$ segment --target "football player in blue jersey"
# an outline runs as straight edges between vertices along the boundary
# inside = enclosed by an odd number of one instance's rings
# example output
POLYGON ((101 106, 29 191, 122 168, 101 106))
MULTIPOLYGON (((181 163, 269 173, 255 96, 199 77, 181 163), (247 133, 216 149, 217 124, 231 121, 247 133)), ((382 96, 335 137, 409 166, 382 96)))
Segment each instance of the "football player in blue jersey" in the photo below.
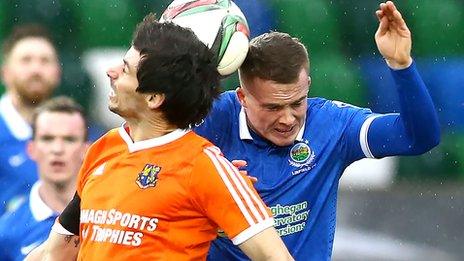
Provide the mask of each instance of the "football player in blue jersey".
POLYGON ((0 97, 0 215, 30 190, 32 184, 37 180, 36 167, 34 163, 28 156, 25 149, 27 141, 31 138, 32 132, 30 124, 34 109, 43 101, 49 98, 53 91, 60 83, 61 71, 55 47, 46 29, 38 25, 23 25, 14 28, 11 34, 4 40, 3 47, 2 79, 7 91, 0 97))
POLYGON ((37 163, 39 174, 39 180, 34 184, 27 200, 20 205, 16 210, 7 213, 0 218, 0 260, 23 260, 28 253, 47 239, 51 228, 58 214, 61 213, 73 196, 75 191, 76 178, 88 145, 87 140, 87 128, 86 119, 80 106, 71 99, 63 96, 51 99, 43 103, 32 117, 32 139, 28 144, 27 150, 32 159, 37 163))
MULTIPOLYGON (((411 56, 411 33, 400 13, 391 1, 381 3, 376 13, 379 23, 375 38, 378 49, 389 67, 396 84, 391 91, 396 91, 400 102, 400 113, 376 114, 367 109, 321 98, 307 98, 310 84, 308 55, 305 47, 297 40, 284 33, 272 32, 257 37, 251 41, 249 53, 239 72, 241 85, 237 90, 223 93, 215 103, 212 111, 204 123, 196 128, 196 132, 214 142, 230 160, 241 159, 248 161, 247 170, 251 176, 257 177, 255 187, 274 214, 275 226, 295 260, 331 260, 336 221, 336 207, 339 180, 345 168, 353 162, 363 158, 379 158, 396 155, 416 155, 426 152, 438 144, 440 139, 439 122, 431 99, 411 56)), ((245 256, 225 237, 219 237, 212 243, 208 260, 246 260, 245 256)))

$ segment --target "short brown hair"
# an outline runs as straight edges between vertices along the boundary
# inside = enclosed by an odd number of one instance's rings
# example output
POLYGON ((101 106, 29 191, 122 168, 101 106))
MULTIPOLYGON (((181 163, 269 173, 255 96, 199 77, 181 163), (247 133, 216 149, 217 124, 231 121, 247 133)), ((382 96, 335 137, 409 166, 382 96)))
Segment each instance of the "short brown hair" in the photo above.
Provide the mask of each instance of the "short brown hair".
POLYGON ((271 80, 279 83, 286 84, 295 82, 298 78, 301 69, 305 67, 309 71, 309 61, 307 49, 297 38, 293 38, 288 34, 280 32, 270 32, 258 36, 251 40, 249 50, 246 58, 240 69, 240 76, 248 79, 252 79, 256 77, 265 80, 271 80))
POLYGON ((56 49, 54 42, 48 30, 44 27, 38 24, 25 24, 21 25, 15 26, 10 34, 5 40, 3 44, 3 55, 4 59, 7 57, 18 42, 26 38, 34 37, 41 38, 47 41, 56 49))
POLYGON ((36 108, 33 115, 32 122, 32 137, 35 138, 36 132, 36 122, 39 115, 45 112, 51 112, 66 113, 70 114, 77 113, 81 116, 84 121, 85 125, 84 136, 84 141, 88 140, 88 123, 83 109, 81 105, 80 105, 71 98, 66 96, 57 96, 46 101, 36 108))

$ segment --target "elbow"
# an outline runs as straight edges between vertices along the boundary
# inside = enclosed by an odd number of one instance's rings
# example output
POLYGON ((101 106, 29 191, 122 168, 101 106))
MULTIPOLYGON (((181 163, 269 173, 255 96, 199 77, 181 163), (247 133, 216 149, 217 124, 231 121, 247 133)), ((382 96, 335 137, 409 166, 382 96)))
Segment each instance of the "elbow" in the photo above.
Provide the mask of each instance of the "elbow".
POLYGON ((427 148, 427 152, 428 151, 437 146, 438 146, 441 140, 441 136, 440 125, 437 116, 430 127, 429 132, 428 143, 429 147, 427 148))
POLYGON ((419 143, 419 141, 414 145, 410 147, 413 148, 413 154, 418 155, 423 154, 431 150, 437 146, 438 146, 441 140, 440 133, 439 129, 435 132, 431 133, 425 137, 423 137, 419 143))
POLYGON ((439 129, 436 134, 433 137, 431 141, 431 145, 430 149, 431 149, 439 145, 441 141, 441 137, 439 129))
POLYGON ((439 145, 439 144, 441 140, 441 134, 440 129, 438 124, 436 124, 433 129, 435 130, 431 131, 429 137, 427 138, 428 142, 426 142, 425 152, 429 151, 430 150, 439 145))

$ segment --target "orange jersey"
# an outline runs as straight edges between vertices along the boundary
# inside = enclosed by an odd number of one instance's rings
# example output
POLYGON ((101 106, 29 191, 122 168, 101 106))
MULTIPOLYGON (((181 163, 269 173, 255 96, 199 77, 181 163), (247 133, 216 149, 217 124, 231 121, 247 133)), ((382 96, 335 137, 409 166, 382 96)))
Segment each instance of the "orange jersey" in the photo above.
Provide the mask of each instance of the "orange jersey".
POLYGON ((190 131, 178 130, 161 137, 133 143, 125 128, 121 127, 110 131, 90 147, 79 174, 78 193, 81 199, 80 231, 81 245, 78 260, 150 260, 204 260, 210 245, 210 241, 216 238, 218 227, 222 228, 235 244, 239 244, 274 224, 271 213, 261 200, 248 179, 240 175, 237 169, 223 157, 219 149, 203 138, 190 131))

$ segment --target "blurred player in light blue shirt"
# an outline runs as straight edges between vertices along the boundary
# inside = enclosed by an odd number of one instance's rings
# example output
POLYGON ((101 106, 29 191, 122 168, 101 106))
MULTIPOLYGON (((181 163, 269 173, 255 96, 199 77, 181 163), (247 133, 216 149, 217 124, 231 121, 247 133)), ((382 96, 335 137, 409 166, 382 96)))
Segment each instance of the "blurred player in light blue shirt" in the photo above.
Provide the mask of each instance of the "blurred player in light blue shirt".
POLYGON ((87 148, 87 124, 81 107, 68 97, 60 96, 43 103, 36 111, 32 119, 32 139, 27 146, 27 151, 30 156, 37 164, 39 175, 39 180, 33 186, 28 198, 14 210, 3 215, 0 220, 0 260, 23 260, 28 253, 47 239, 51 228, 57 216, 66 206, 74 194, 77 175, 87 148))
POLYGON ((2 214, 28 193, 32 185, 37 179, 37 173, 35 164, 27 154, 25 150, 27 141, 31 138, 32 132, 30 124, 34 109, 50 96, 60 82, 61 71, 56 50, 49 34, 46 29, 38 25, 29 24, 15 27, 12 32, 3 42, 3 50, 2 79, 7 91, 0 99, 0 214, 2 214))

